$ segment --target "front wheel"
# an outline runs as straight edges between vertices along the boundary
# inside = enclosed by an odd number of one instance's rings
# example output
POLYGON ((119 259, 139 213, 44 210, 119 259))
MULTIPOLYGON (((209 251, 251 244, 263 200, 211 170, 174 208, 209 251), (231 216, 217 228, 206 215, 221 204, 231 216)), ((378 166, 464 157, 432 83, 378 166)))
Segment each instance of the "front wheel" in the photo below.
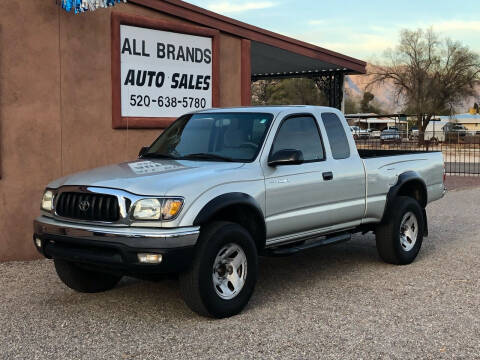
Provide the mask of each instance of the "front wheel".
POLYGON ((254 290, 257 278, 258 257, 256 246, 249 232, 238 224, 227 222, 215 222, 204 227, 201 232, 194 261, 188 270, 180 275, 180 290, 187 305, 194 311, 203 316, 222 318, 238 314, 247 304, 254 290))
POLYGON ((376 243, 378 252, 381 258, 386 262, 394 264, 403 265, 408 264, 414 261, 420 250, 422 244, 424 232, 424 221, 422 208, 416 200, 410 197, 400 196, 392 201, 387 210, 386 221, 378 226, 376 230, 376 243))

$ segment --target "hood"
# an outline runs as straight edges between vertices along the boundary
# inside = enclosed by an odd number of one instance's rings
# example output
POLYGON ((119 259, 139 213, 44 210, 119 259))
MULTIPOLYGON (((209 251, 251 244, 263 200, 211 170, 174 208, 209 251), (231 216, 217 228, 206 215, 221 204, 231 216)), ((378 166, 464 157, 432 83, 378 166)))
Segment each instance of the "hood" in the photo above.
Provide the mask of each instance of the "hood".
POLYGON ((245 164, 222 162, 152 159, 140 159, 135 161, 102 167, 91 170, 78 173, 58 179, 48 185, 49 188, 56 188, 68 185, 102 187, 120 189, 139 195, 151 195, 155 196, 172 195, 167 192, 178 184, 179 180, 193 182, 207 178, 220 179, 222 173, 230 170, 241 168, 245 164))

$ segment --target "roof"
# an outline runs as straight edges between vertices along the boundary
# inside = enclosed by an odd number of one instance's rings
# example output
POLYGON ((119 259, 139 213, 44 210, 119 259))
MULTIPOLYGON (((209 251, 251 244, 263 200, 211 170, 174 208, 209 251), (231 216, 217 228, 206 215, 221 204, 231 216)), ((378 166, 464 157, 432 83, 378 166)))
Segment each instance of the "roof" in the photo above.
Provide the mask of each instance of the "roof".
POLYGON ((196 113, 214 113, 237 112, 244 112, 242 113, 252 112, 263 113, 261 112, 271 113, 275 115, 286 111, 290 112, 294 110, 301 113, 306 112, 334 112, 338 113, 340 110, 330 107, 321 106, 301 105, 269 105, 265 106, 252 106, 238 107, 216 108, 197 111, 196 113))
POLYGON ((455 121, 459 123, 466 123, 466 124, 470 123, 477 124, 475 123, 480 123, 480 114, 475 114, 466 113, 462 114, 457 114, 449 116, 439 116, 440 119, 444 120, 455 121))
POLYGON ((399 113, 391 114, 385 114, 365 113, 361 113, 357 114, 347 114, 344 116, 348 119, 361 119, 382 118, 393 118, 391 119, 410 116, 408 115, 399 113))
MULTIPOLYGON (((361 123, 380 124, 387 124, 396 123, 401 124, 405 124, 408 122, 405 120, 391 119, 387 119, 372 118, 368 119, 363 119, 356 121, 361 123)), ((348 119, 351 120, 353 119, 348 119)))
POLYGON ((179 0, 128 0, 132 3, 143 6, 204 26, 209 27, 252 41, 251 50, 252 76, 256 76, 268 74, 279 74, 290 75, 316 73, 320 73, 328 71, 338 71, 355 74, 366 74, 366 65, 364 61, 295 39, 230 18, 179 0))

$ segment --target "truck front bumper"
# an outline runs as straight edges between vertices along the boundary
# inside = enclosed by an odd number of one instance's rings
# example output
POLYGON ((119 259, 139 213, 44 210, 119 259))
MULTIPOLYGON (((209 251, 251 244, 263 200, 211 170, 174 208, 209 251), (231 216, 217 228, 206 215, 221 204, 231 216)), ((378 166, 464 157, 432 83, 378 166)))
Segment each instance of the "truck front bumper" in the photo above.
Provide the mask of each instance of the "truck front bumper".
POLYGON ((34 220, 34 243, 38 251, 48 258, 61 259, 118 272, 125 274, 155 274, 180 272, 188 267, 193 259, 195 246, 201 229, 197 227, 162 229, 131 227, 116 227, 73 223, 56 220, 45 216, 41 216, 34 220), (138 254, 161 254, 161 262, 153 264, 140 263, 138 254))

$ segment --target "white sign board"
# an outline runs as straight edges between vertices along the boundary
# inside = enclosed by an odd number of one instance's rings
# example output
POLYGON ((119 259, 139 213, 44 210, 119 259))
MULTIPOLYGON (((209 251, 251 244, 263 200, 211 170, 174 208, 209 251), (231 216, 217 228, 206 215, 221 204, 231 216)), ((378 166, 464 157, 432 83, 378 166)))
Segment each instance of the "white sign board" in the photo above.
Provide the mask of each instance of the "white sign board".
POLYGON ((121 88, 121 116, 127 117, 176 118, 188 112, 212 107, 212 39, 208 37, 203 37, 124 25, 120 25, 121 88))

